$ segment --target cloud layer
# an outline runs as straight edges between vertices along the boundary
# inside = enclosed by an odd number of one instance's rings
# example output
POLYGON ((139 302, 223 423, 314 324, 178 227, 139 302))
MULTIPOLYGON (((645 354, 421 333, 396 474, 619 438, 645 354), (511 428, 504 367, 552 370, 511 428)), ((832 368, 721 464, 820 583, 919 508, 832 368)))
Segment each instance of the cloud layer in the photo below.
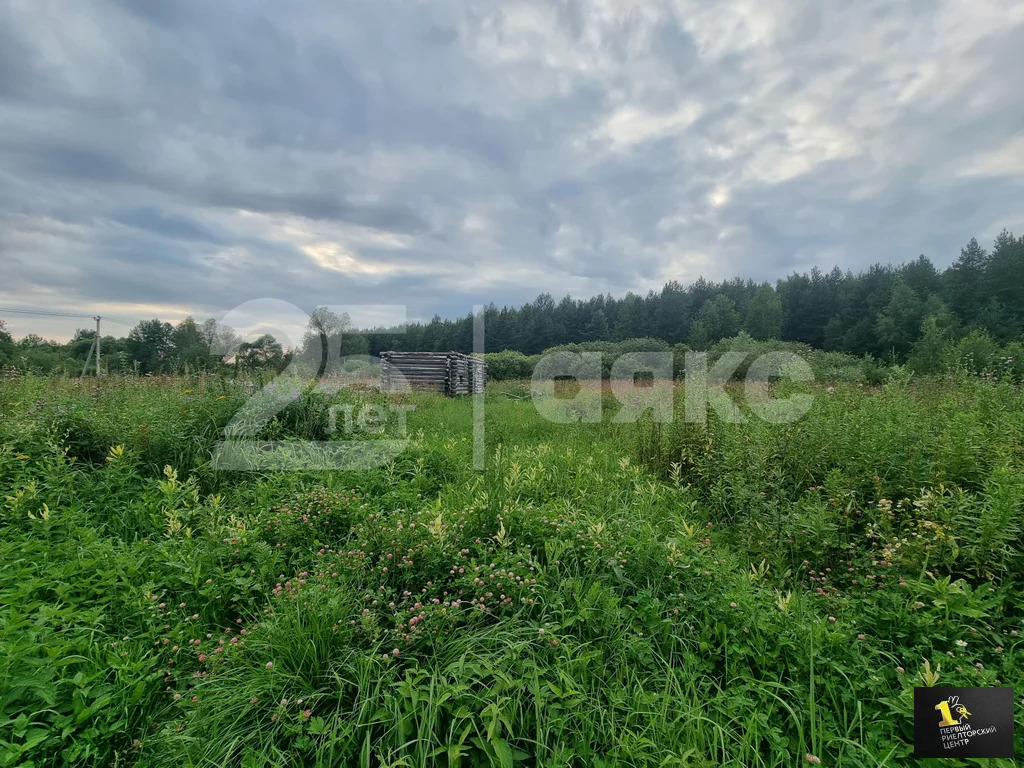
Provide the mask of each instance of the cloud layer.
MULTIPOLYGON (((410 318, 463 314, 477 303, 526 301, 542 291, 580 295, 645 289, 700 276, 770 279, 813 266, 851 268, 927 255, 943 266, 972 235, 989 240, 1003 227, 1024 230, 1024 102, 1016 73, 1024 70, 1024 4, 1007 1, 864 3, 764 0, 629 3, 562 0, 490 3, 434 2, 313 3, 219 2, 49 4, 17 0, 0 5, 0 305, 108 313, 130 319, 220 314, 247 300, 274 296, 309 310, 319 304, 407 304, 410 318)), ((77 322, 10 316, 15 335, 32 329, 66 337, 77 322)))

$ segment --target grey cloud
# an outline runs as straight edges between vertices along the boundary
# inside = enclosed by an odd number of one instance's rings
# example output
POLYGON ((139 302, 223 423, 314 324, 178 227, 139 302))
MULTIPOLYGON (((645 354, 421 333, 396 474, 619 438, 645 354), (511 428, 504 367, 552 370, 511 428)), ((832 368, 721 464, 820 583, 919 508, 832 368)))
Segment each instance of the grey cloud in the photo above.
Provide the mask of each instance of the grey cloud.
POLYGON ((989 240, 1003 227, 1022 229, 1024 159, 1008 156, 982 175, 968 173, 978 156, 1005 150, 1024 124, 1024 105, 1015 76, 1024 66, 1020 42, 1024 17, 1010 0, 995 0, 992 15, 952 0, 915 4, 812 2, 655 2, 604 9, 582 1, 414 5, 397 2, 284 5, 268 2, 137 3, 119 0, 63 8, 23 2, 0 7, 0 272, 0 301, 60 309, 104 303, 212 313, 254 297, 276 295, 304 307, 347 301, 408 303, 413 318, 466 313, 475 302, 524 302, 542 291, 580 295, 656 288, 667 279, 746 277, 766 280, 815 265, 859 269, 924 253, 943 266, 971 236, 989 240), (63 292, 63 307, 52 307, 54 287, 63 292))
POLYGON ((26 152, 31 158, 26 164, 26 170, 31 173, 97 183, 104 183, 128 181, 141 181, 144 177, 143 173, 131 167, 124 158, 110 152, 99 151, 83 146, 58 146, 42 144, 38 147, 34 147, 26 152))
POLYGON ((424 230, 427 225, 415 211, 405 207, 385 204, 352 202, 341 195, 326 191, 317 193, 250 191, 229 188, 216 185, 206 190, 197 190, 197 194, 209 205, 269 213, 288 213, 314 220, 336 219, 392 232, 413 233, 424 230))
POLYGON ((203 225, 188 217, 168 213, 152 207, 140 207, 130 209, 114 216, 114 220, 122 224, 151 232, 169 238, 187 241, 206 241, 215 242, 221 239, 203 225))

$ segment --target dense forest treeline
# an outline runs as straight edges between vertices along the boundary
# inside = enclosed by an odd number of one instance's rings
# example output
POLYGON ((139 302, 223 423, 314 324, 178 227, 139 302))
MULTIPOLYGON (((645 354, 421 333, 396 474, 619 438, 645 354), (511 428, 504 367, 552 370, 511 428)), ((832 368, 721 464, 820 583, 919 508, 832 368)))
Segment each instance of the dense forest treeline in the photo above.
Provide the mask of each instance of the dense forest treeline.
MULTIPOLYGON (((629 292, 623 299, 602 295, 578 301, 566 296, 558 302, 548 293, 519 308, 489 306, 484 313, 488 351, 515 350, 531 355, 560 344, 648 337, 701 349, 744 330, 754 338, 801 342, 820 349, 905 359, 923 329, 926 318, 933 317, 939 328, 955 337, 980 327, 1001 343, 1018 338, 1024 329, 1024 239, 1003 231, 989 253, 973 238, 950 268, 940 272, 925 255, 900 266, 876 265, 861 273, 812 269, 810 274, 793 274, 773 285, 738 279, 716 283, 701 278, 687 287, 673 281, 643 297, 629 292)), ((404 336, 394 336, 391 344, 412 349, 472 351, 472 317, 446 321, 436 317, 428 323, 411 325, 404 336)))
MULTIPOLYGON (((926 256, 898 266, 876 265, 861 273, 812 269, 809 274, 793 274, 771 285, 738 278, 717 283, 702 278, 686 287, 674 281, 644 296, 630 293, 620 298, 602 295, 587 299, 555 298, 546 293, 520 307, 485 308, 486 347, 489 352, 511 351, 531 355, 562 344, 609 343, 645 338, 705 350, 740 333, 760 341, 798 342, 816 349, 903 363, 917 354, 918 367, 926 366, 930 353, 969 338, 995 349, 1020 339, 1024 328, 1024 239, 1004 230, 987 251, 973 238, 950 267, 940 272, 926 256)), ((231 364, 236 368, 282 368, 293 356, 311 348, 309 333, 300 350, 286 350, 270 335, 242 343, 231 330, 211 319, 199 324, 190 318, 174 326, 156 319, 141 322, 124 338, 103 336, 104 369, 145 374, 210 369, 217 363, 210 349, 239 345, 231 364)), ((313 325, 339 336, 341 355, 376 355, 384 349, 472 351, 473 316, 411 324, 400 334, 382 328, 359 333, 346 328, 347 319, 314 315, 313 325)), ((15 341, 0 322, 0 364, 43 372, 80 370, 95 336, 92 330, 79 330, 68 343, 49 342, 33 334, 15 341)))

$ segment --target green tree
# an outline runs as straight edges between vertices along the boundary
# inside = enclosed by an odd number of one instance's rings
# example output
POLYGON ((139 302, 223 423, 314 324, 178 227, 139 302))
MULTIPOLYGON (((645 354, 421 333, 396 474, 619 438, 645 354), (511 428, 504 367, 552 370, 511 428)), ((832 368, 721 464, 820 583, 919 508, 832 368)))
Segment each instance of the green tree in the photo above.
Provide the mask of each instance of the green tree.
POLYGON ((1020 333, 1021 329, 1014 315, 1014 311, 999 299, 993 296, 986 301, 975 317, 976 326, 984 329, 993 337, 1003 342, 1007 342, 1017 337, 1020 333))
MULTIPOLYGON (((30 333, 18 340, 17 345, 20 349, 31 349, 40 348, 48 345, 48 342, 39 335, 34 333, 30 333)), ((2 326, 3 321, 0 321, 0 326, 2 326)))
POLYGON ((933 318, 938 329, 944 333, 949 339, 958 336, 960 326, 958 320, 944 300, 937 294, 932 294, 927 297, 922 306, 921 313, 923 318, 933 318))
POLYGON ((844 279, 842 273, 836 269, 826 275, 815 266, 808 275, 792 275, 778 284, 778 292, 784 308, 784 318, 782 338, 789 341, 798 341, 817 347, 822 347, 825 340, 825 329, 829 319, 835 312, 836 297, 840 285, 844 279))
POLYGON ((972 373, 980 375, 986 373, 991 370, 1000 350, 999 346, 986 330, 982 328, 976 328, 957 343, 954 354, 956 363, 972 373))
POLYGON ((176 370, 183 371, 186 367, 193 372, 207 368, 210 362, 210 348, 202 328, 190 317, 187 317, 176 326, 171 335, 171 341, 173 348, 173 363, 176 370))
POLYGON ((890 301, 879 314, 876 321, 876 332, 880 343, 886 351, 902 359, 908 353, 920 330, 922 304, 912 289, 901 280, 895 286, 890 301))
POLYGON ((908 364, 915 373, 923 375, 931 375, 943 373, 947 370, 949 364, 950 348, 950 341, 948 331, 941 326, 938 318, 934 315, 928 315, 922 323, 920 338, 913 344, 908 358, 908 364))
POLYGON ((281 344, 270 334, 264 334, 251 342, 243 342, 240 347, 237 358, 240 367, 246 370, 274 369, 278 370, 282 367, 285 355, 281 344))
POLYGON ((727 296, 720 294, 708 301, 704 302, 690 331, 690 346, 699 350, 707 349, 710 345, 729 336, 735 336, 740 327, 740 313, 736 311, 736 304, 727 296))
POLYGON ((166 372, 170 365, 170 359, 173 348, 173 327, 168 323, 155 319, 142 321, 129 332, 126 350, 132 359, 138 362, 141 373, 155 373, 166 372))
POLYGON ((94 347, 96 333, 94 329, 84 329, 78 328, 65 347, 71 359, 78 361, 80 365, 89 355, 90 350, 94 347))
POLYGON ((949 303, 956 315, 964 321, 970 323, 979 314, 983 306, 983 283, 989 258, 987 253, 979 244, 976 238, 972 238, 965 248, 961 249, 959 257, 943 276, 949 303))
POLYGON ((783 309, 781 301, 773 288, 766 283, 757 288, 749 303, 745 324, 745 329, 754 339, 763 340, 780 337, 783 319, 783 309))
POLYGON ((1006 339, 1016 335, 1018 330, 1024 323, 1024 238, 1015 238, 1012 233, 1003 230, 996 239, 985 269, 982 295, 986 304, 984 323, 995 336, 1006 339), (987 304, 993 301, 1003 310, 1000 314, 995 314, 987 304))
POLYGON ((234 329, 224 324, 220 323, 214 318, 209 318, 203 322, 200 329, 204 342, 207 346, 210 356, 216 360, 223 362, 224 358, 230 355, 232 350, 238 350, 243 340, 234 329))
POLYGON ((346 313, 338 314, 325 307, 317 307, 313 312, 299 348, 299 359, 312 370, 328 373, 336 370, 343 355, 352 354, 342 349, 347 342, 352 324, 350 316, 346 313))
POLYGON ((14 359, 15 347, 12 336, 6 329, 6 322, 0 318, 0 365, 11 365, 14 359))
POLYGON ((649 325, 649 319, 644 300, 639 296, 630 292, 623 298, 614 328, 614 339, 619 340, 643 337, 647 335, 647 329, 649 325))
POLYGON ((606 315, 603 310, 599 309, 592 315, 590 320, 585 327, 583 335, 585 341, 604 341, 610 339, 610 330, 606 315))
POLYGON ((930 260, 922 254, 914 261, 904 264, 898 271, 903 280, 915 293, 919 298, 923 299, 932 294, 939 294, 942 290, 942 278, 930 260))
POLYGON ((661 338, 671 342, 681 342, 686 336, 688 297, 683 287, 676 281, 670 281, 663 288, 656 306, 654 332, 661 338))
POLYGON ((526 351, 530 353, 537 353, 556 343, 560 336, 558 327, 555 322, 555 304, 552 296, 548 293, 541 293, 532 304, 527 305, 527 321, 524 326, 528 330, 526 334, 526 351))

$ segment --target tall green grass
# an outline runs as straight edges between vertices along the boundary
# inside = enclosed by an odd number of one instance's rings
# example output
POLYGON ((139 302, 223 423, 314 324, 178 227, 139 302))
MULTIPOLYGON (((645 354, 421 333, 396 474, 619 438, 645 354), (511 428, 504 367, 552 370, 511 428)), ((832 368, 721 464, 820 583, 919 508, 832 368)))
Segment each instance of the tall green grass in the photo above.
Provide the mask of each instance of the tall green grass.
MULTIPOLYGON (((1022 559, 1024 397, 1010 385, 971 379, 817 391, 811 413, 793 425, 741 422, 616 424, 611 397, 601 424, 554 424, 544 421, 515 384, 493 386, 486 397, 486 469, 473 470, 471 402, 408 394, 410 442, 403 454, 375 470, 322 472, 217 472, 210 451, 247 393, 218 379, 103 380, 97 384, 29 377, 0 384, 0 515, 0 765, 701 766, 795 766, 814 754, 827 766, 903 766, 910 755, 912 687, 927 684, 972 685, 1021 685, 1022 559)), ((329 406, 383 400, 381 395, 343 393, 331 399, 305 394, 260 433, 268 439, 322 439, 329 406)))

